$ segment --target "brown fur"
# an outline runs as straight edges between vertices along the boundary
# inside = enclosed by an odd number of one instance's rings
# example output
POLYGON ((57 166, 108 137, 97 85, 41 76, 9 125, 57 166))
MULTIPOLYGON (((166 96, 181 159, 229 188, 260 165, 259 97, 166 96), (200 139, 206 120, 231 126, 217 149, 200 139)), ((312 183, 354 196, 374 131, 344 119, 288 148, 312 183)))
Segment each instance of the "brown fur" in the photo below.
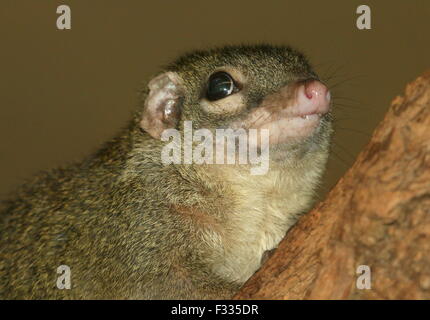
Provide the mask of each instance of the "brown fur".
MULTIPOLYGON (((324 118, 320 128, 309 138, 282 146, 272 146, 270 170, 265 176, 251 176, 247 166, 176 165, 164 166, 159 159, 163 143, 140 129, 143 108, 139 108, 129 126, 99 151, 82 162, 40 174, 22 187, 6 204, 0 216, 0 297, 11 299, 180 299, 229 298, 259 268, 264 251, 273 249, 300 215, 310 208, 327 159, 331 129, 329 116, 324 118), (71 268, 72 290, 60 290, 56 287, 57 267, 64 264, 71 268)), ((192 120, 198 128, 225 128, 232 120, 242 119, 265 98, 286 84, 316 76, 303 56, 290 48, 261 45, 228 47, 193 53, 183 56, 164 70, 180 75, 183 87, 180 118, 177 127, 181 131, 183 120, 192 120), (202 107, 201 94, 207 78, 213 71, 223 67, 239 69, 247 79, 241 100, 245 106, 227 114, 208 113, 202 107)), ((142 96, 144 102, 149 92, 145 89, 142 96)))

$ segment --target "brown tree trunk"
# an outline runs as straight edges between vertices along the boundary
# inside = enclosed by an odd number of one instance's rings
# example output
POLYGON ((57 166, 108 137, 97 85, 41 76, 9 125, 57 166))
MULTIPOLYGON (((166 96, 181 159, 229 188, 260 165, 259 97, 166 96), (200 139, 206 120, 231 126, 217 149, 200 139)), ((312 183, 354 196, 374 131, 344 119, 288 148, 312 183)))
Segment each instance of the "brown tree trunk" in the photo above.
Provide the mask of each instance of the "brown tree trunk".
POLYGON ((235 298, 240 299, 430 299, 430 73, 426 73, 407 86, 404 97, 395 98, 383 121, 379 124, 366 148, 360 153, 355 163, 333 189, 324 202, 320 203, 309 213, 303 216, 295 227, 290 230, 275 252, 263 266, 244 286, 235 298), (361 264, 370 267, 370 289, 357 289, 357 281, 363 283, 357 269, 361 264))

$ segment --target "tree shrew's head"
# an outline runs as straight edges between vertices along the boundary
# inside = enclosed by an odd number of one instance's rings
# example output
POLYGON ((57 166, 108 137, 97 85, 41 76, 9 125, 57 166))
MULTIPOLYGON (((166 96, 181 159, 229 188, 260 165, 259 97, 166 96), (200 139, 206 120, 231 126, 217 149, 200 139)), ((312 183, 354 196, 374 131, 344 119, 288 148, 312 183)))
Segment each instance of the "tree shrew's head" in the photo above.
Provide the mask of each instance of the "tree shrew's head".
POLYGON ((257 149, 262 147, 262 131, 266 131, 272 159, 276 161, 294 155, 302 157, 313 152, 327 152, 332 129, 330 111, 331 99, 329 90, 312 69, 306 58, 299 52, 287 46, 255 45, 253 46, 229 46, 203 51, 197 51, 184 55, 166 67, 165 70, 149 81, 147 90, 144 97, 144 106, 139 119, 140 127, 154 139, 160 140, 165 129, 175 129, 183 133, 187 123, 191 123, 193 130, 206 129, 215 134, 217 129, 225 129, 240 130, 249 133, 251 129, 256 131, 257 138, 255 143, 257 149))

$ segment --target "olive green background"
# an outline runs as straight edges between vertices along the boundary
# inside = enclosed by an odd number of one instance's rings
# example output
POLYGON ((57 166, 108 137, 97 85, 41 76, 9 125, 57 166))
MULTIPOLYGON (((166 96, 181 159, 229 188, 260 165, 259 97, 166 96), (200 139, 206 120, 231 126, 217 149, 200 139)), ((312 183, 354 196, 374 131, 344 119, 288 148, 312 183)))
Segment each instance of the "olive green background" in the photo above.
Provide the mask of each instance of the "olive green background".
POLYGON ((313 0, 255 1, 143 1, 75 0, 71 1, 27 0, 0 0, 0 199, 4 197, 27 178, 38 171, 79 159, 94 150, 124 125, 138 102, 137 93, 143 82, 162 65, 186 51, 215 45, 264 42, 291 45, 302 50, 310 59, 319 74, 330 83, 335 100, 334 111, 337 118, 335 140, 323 190, 328 190, 353 162, 355 156, 368 140, 372 131, 395 96, 402 93, 404 86, 430 67, 430 1, 317 1, 313 0), (356 8, 361 4, 368 4, 372 10, 372 30, 359 31, 356 27, 356 8), (56 7, 62 4, 70 5, 72 15, 72 30, 56 30, 56 7))

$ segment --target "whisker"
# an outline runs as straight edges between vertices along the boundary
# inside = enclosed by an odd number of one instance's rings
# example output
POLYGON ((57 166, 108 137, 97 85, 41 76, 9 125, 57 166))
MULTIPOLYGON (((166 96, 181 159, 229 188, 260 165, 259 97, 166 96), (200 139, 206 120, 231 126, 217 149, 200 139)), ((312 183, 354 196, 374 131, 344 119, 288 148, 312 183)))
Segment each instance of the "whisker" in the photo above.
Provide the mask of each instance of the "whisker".
POLYGON ((337 143, 333 140, 332 142, 334 146, 338 147, 339 148, 354 161, 356 157, 351 154, 346 148, 342 146, 338 143, 337 143))
POLYGON ((348 168, 352 165, 347 163, 349 162, 346 161, 341 157, 332 149, 330 153, 330 155, 333 155, 334 156, 333 160, 334 159, 338 160, 341 164, 345 166, 345 168, 348 168))
POLYGON ((336 127, 336 130, 341 130, 354 132, 359 133, 366 136, 366 137, 370 138, 371 136, 370 134, 359 130, 355 129, 340 127, 336 127))

